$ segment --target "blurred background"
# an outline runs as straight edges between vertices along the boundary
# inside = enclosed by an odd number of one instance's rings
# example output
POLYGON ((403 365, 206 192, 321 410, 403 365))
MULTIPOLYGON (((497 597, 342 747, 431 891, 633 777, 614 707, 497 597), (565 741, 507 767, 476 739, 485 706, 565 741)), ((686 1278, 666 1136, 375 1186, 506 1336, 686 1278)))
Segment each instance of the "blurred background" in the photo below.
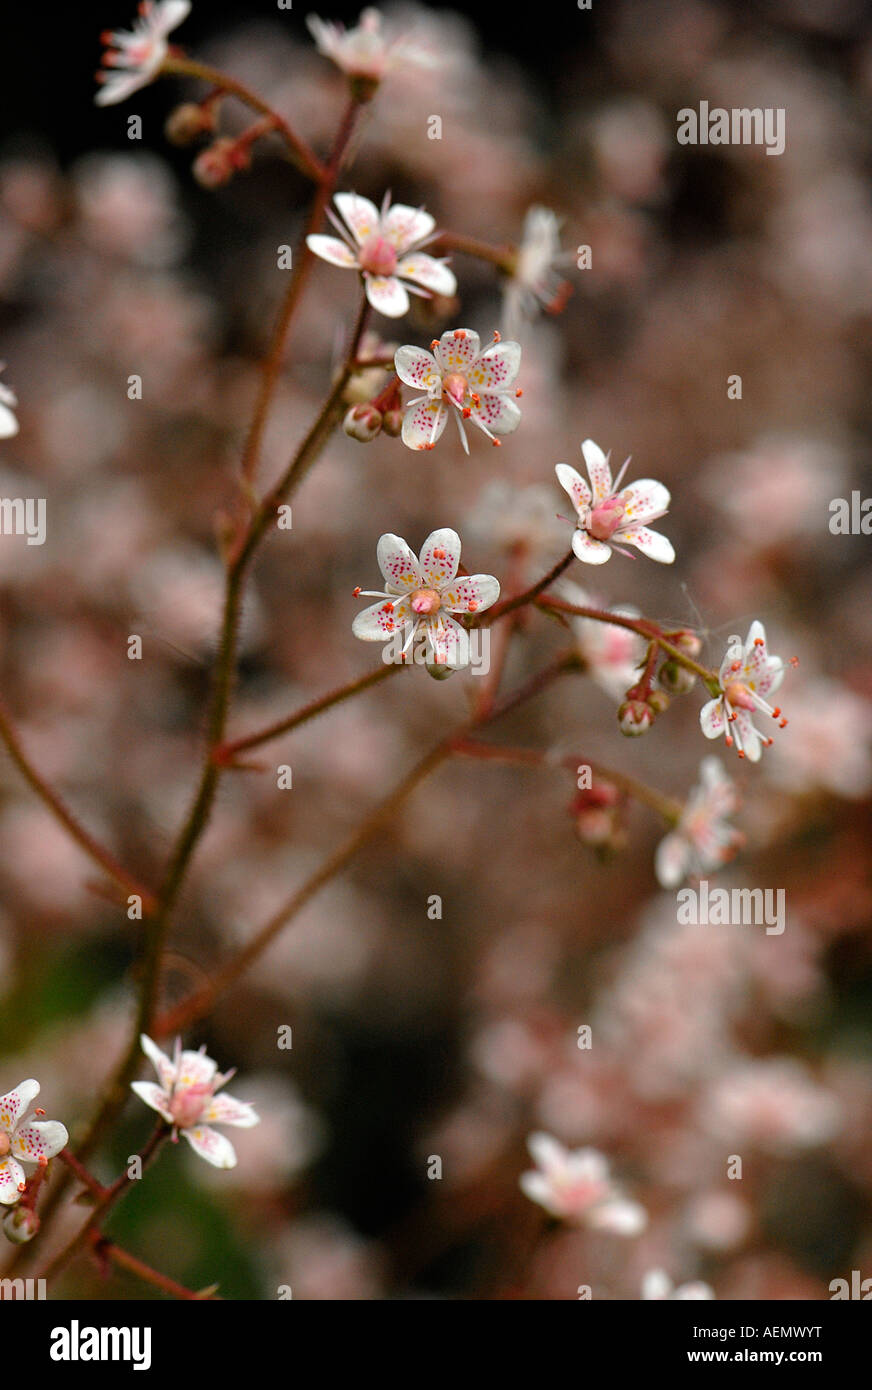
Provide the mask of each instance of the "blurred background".
MULTIPOLYGON (((830 500, 869 492, 872 35, 861 0, 779 0, 740 7, 698 0, 628 0, 581 11, 568 1, 516 26, 495 6, 386 9, 441 53, 439 68, 392 75, 367 111, 343 188, 428 208, 445 230, 517 245, 530 206, 550 207, 561 221, 563 311, 521 322, 523 423, 497 453, 479 435, 467 460, 452 432, 424 456, 385 436, 364 447, 337 433, 293 501, 293 529, 269 540, 250 583, 231 735, 255 729, 378 664, 381 653, 352 639, 353 587, 376 588, 375 544, 385 530, 418 545, 438 525, 460 531, 467 569, 534 580, 566 551, 571 530, 553 464, 579 466, 586 436, 670 488, 674 567, 625 558, 568 576, 598 600, 701 631, 707 664, 719 665, 727 636, 761 618, 773 652, 800 659, 779 693, 790 722, 757 766, 742 765, 699 733, 700 692, 678 697, 643 740, 621 738, 609 668, 564 682, 487 733, 490 740, 599 760, 683 799, 713 750, 739 783, 745 849, 719 883, 786 890, 787 928, 681 926, 653 867, 664 828, 645 807, 629 808, 620 850, 600 855, 579 837, 569 773, 456 761, 434 773, 382 836, 312 903, 195 1034, 263 1118, 257 1129, 230 1131, 240 1165, 215 1173, 179 1144, 111 1217, 109 1234, 180 1281, 234 1298, 380 1299, 409 1297, 567 1299, 588 1283, 596 1298, 636 1299, 646 1270, 708 1281, 721 1299, 829 1298, 829 1280, 872 1275, 872 887, 869 875, 872 703, 869 537, 830 533, 830 500), (640 1238, 551 1228, 517 1186, 534 1130, 601 1151, 651 1220, 640 1238), (786 108, 786 149, 677 145, 675 112, 700 103, 786 108), (744 1156, 743 1180, 726 1180, 727 1154, 744 1156), (293 1027, 293 1050, 277 1050, 279 1026, 293 1027), (443 119, 442 141, 426 138, 431 114, 443 119), (581 1024, 593 1027, 592 1049, 575 1045, 581 1024)), ((20 435, 0 444, 0 493, 47 499, 47 544, 0 538, 1 685, 32 760, 128 867, 156 883, 196 781, 222 587, 214 520, 227 505, 283 280, 275 252, 304 228, 309 187, 267 142, 229 187, 208 193, 191 179, 192 152, 167 145, 162 122, 193 85, 161 81, 120 106, 92 106, 100 30, 131 24, 125 3, 65 6, 36 45, 27 13, 9 12, 0 163, 0 356, 19 399, 20 435), (127 400, 129 374, 142 375, 143 400, 127 400), (143 660, 127 660, 129 635, 142 635, 143 660), (142 115, 142 140, 127 139, 129 115, 142 115)), ((226 776, 172 931, 165 997, 177 999, 264 920, 468 707, 474 676, 439 682, 411 669, 262 751, 263 771, 226 776), (293 766, 293 791, 276 790, 279 763, 293 766)), ((76 1134, 127 1037, 137 926, 92 891, 93 870, 3 759, 0 765, 0 1092, 36 1075, 46 1110, 76 1134)), ((176 41, 255 87, 323 154, 341 117, 345 84, 305 31, 306 5, 196 4, 176 41)), ((357 299, 354 278, 320 264, 299 310, 264 444, 262 482, 278 477, 323 398, 357 299)), ((457 254, 458 305, 417 305, 407 320, 372 319, 382 343, 424 342, 461 322, 486 337, 503 322, 505 284, 491 265, 457 254)), ((567 643, 541 613, 521 627, 504 676, 510 690, 567 643)), ((57 1293, 86 1299, 148 1296, 134 1279, 76 1264, 57 1293)), ((135 1100, 94 1168, 107 1180, 150 1133, 150 1118, 135 1100)), ((356 20, 356 7, 314 8, 325 18, 356 20)), ((228 102, 225 129, 243 130, 242 114, 228 102)))

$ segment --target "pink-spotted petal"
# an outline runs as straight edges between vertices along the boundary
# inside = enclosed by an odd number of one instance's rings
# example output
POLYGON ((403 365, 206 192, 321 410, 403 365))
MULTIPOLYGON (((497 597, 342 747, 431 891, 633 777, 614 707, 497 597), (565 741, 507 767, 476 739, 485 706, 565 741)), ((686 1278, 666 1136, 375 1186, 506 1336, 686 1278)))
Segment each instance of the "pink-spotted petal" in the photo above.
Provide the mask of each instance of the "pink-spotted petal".
POLYGON ((181 1053, 176 1080, 176 1086, 187 1088, 191 1086, 205 1086, 211 1083, 216 1074, 217 1068, 216 1062, 201 1051, 186 1050, 181 1053))
POLYGON ((569 465, 561 463, 555 466, 555 471, 560 485, 570 497, 579 516, 583 516, 589 510, 592 498, 588 485, 577 471, 569 465))
POLYGON ((611 495, 613 483, 611 470, 607 459, 601 448, 592 440, 588 439, 582 443, 582 452, 591 482, 593 497, 593 505, 597 505, 611 495))
POLYGON ((355 253, 343 242, 337 238, 319 234, 306 237, 306 243, 309 249, 317 256, 331 264, 345 268, 357 268, 358 262, 355 253))
POLYGON ((400 317, 408 311, 410 301, 407 290, 395 276, 386 277, 366 274, 365 281, 367 298, 372 307, 378 312, 387 317, 396 318, 400 317))
POLYGON ((494 434, 501 435, 512 433, 520 423, 521 412, 515 400, 504 394, 481 394, 480 405, 472 408, 472 419, 494 434))
POLYGON ((68 1143, 69 1135, 64 1125, 58 1121, 34 1120, 18 1129, 12 1139, 12 1151, 17 1158, 30 1162, 38 1162, 42 1159, 47 1161, 57 1155, 68 1143))
POLYGON ((502 391, 511 387, 515 380, 520 366, 521 356, 521 345, 513 340, 496 344, 485 350, 467 373, 470 389, 482 392, 489 391, 502 391))
POLYGON ((419 252, 405 256, 397 265, 396 274, 402 279, 421 286, 429 292, 441 295, 450 296, 456 294, 457 284, 456 277, 444 262, 419 252))
POLYGON ((572 538, 572 549, 578 559, 585 563, 597 565, 606 563, 611 558, 611 549, 609 545, 592 537, 585 531, 581 529, 576 529, 572 538))
POLYGON ((160 1114, 167 1122, 171 1123, 173 1118, 167 1093, 158 1085, 150 1082, 138 1081, 131 1083, 131 1088, 145 1104, 160 1114))
POLYGON ((716 697, 705 704, 700 712, 700 724, 702 732, 707 738, 712 739, 725 733, 725 718, 723 697, 716 697))
POLYGON ((499 583, 493 576, 482 574, 460 577, 442 592, 442 604, 444 611, 473 614, 486 610, 499 599, 500 589, 499 583))
POLYGON ((670 541, 661 534, 643 526, 620 527, 614 538, 615 542, 633 546, 649 558, 660 563, 674 563, 675 551, 670 541))
POLYGON ((470 367, 480 354, 480 339, 478 334, 472 330, 465 329, 447 330, 441 337, 437 351, 437 358, 446 373, 460 372, 462 375, 470 367))
POLYGON ((176 1076, 176 1066, 169 1056, 163 1053, 153 1041, 147 1035, 141 1034, 140 1039, 142 1049, 152 1063, 154 1067, 160 1083, 164 1090, 170 1091, 176 1076))
POLYGON ((756 762, 760 760, 761 754, 761 738, 752 721, 751 713, 743 708, 736 711, 737 718, 731 726, 737 750, 741 751, 749 761, 756 762))
POLYGON ((253 1107, 249 1104, 238 1101, 225 1093, 221 1093, 213 1098, 202 1116, 203 1121, 208 1124, 218 1123, 247 1128, 256 1125, 260 1119, 253 1107))
POLYGON ((469 638, 467 632, 450 616, 439 613, 427 623, 427 636, 431 651, 433 664, 446 666, 452 669, 460 669, 469 664, 469 638))
POLYGON ((408 598, 400 599, 389 598, 381 600, 358 614, 353 621, 352 628, 353 635, 362 641, 385 641, 406 623, 411 620, 412 614, 408 598))
POLYGON ((403 442, 410 448, 421 450, 430 448, 437 442, 444 430, 448 417, 447 407, 438 399, 431 401, 420 401, 408 407, 404 416, 402 431, 403 442))
POLYGON ((380 225, 379 213, 371 201, 359 195, 351 193, 335 194, 334 201, 355 239, 359 245, 378 232, 380 225))
POLYGON ((429 535, 423 544, 420 555, 420 566, 423 580, 426 585, 440 590, 454 579, 460 562, 461 544, 459 535, 450 528, 440 528, 429 535))
POLYGON ((411 247, 429 237, 435 226, 435 219, 423 209, 416 209, 406 205, 394 204, 382 219, 381 228, 382 234, 395 248, 400 256, 411 247))
POLYGON ((26 1182, 25 1172, 14 1158, 8 1157, 0 1162, 0 1202, 4 1205, 11 1205, 18 1201, 21 1195, 20 1186, 26 1182))
POLYGON ((401 594, 420 587, 422 572, 416 556, 404 539, 391 533, 385 533, 380 537, 377 547, 377 558, 380 569, 389 590, 401 594))
POLYGON ((235 1167, 237 1162, 236 1154, 232 1144, 225 1136, 205 1125, 197 1125, 179 1131, 198 1155, 217 1168, 228 1169, 235 1167))
POLYGON ((410 345, 399 348, 395 354, 395 369, 402 382, 411 387, 428 392, 441 383, 441 374, 433 354, 426 350, 410 345))
POLYGON ((640 479, 622 489, 619 494, 625 506, 625 519, 642 525, 667 513, 671 500, 669 491, 663 484, 651 479, 640 479))
POLYGON ((40 1091, 40 1085, 36 1080, 31 1078, 23 1081, 12 1091, 0 1098, 0 1129, 8 1134, 12 1132, 40 1091))

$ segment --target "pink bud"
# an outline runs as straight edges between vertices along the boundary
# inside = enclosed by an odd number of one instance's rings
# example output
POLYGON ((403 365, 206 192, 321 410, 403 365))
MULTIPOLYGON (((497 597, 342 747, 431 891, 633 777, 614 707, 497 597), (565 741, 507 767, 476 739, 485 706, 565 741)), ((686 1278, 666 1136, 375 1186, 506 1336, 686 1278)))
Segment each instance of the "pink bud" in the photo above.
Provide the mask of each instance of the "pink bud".
POLYGON ((617 495, 606 499, 591 511, 587 529, 594 538, 601 541, 608 541, 622 523, 625 513, 625 504, 622 498, 617 495))
POLYGON ((618 711, 618 719, 620 730, 625 736, 632 737, 644 734, 651 726, 654 720, 654 713, 647 702, 639 700, 628 700, 621 705, 618 711))
POLYGON ((370 401, 359 405, 351 407, 346 414, 343 421, 343 430, 350 437, 360 442, 370 442, 381 432, 383 421, 382 414, 370 401))

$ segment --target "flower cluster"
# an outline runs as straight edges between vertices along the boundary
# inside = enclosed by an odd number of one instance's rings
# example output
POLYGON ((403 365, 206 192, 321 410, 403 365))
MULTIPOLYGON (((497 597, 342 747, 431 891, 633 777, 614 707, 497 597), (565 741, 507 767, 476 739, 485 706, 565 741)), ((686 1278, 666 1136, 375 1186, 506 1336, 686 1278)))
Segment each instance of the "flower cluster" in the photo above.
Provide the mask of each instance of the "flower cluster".
MULTIPOLYGON (((23 1080, 14 1090, 0 1097, 0 1203, 8 1206, 17 1202, 26 1188, 25 1175, 20 1162, 39 1165, 41 1169, 67 1145, 69 1136, 64 1125, 57 1121, 26 1117, 29 1108, 40 1092, 40 1084, 34 1079, 23 1080)), ((41 1117, 46 1112, 36 1109, 33 1114, 41 1117)))

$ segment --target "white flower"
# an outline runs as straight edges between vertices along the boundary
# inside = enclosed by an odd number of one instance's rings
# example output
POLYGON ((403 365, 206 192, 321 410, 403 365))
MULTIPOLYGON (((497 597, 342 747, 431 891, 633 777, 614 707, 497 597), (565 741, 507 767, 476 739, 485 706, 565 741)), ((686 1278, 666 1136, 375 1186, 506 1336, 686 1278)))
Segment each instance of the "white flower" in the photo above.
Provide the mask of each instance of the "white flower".
POLYGON ((757 762, 761 754, 761 744, 770 745, 772 738, 762 737, 752 723, 752 711, 759 710, 779 721, 779 726, 784 727, 788 721, 781 716, 781 707, 772 706, 764 697, 773 693, 780 687, 784 673, 783 658, 767 655, 765 632, 762 623, 754 621, 745 642, 735 641, 729 644, 720 669, 719 678, 721 693, 706 704, 700 712, 700 722, 703 733, 709 740, 723 733, 728 747, 736 746, 739 756, 757 762))
POLYGON ((160 1083, 134 1082, 130 1086, 140 1098, 173 1126, 173 1139, 180 1132, 197 1154, 217 1168, 234 1168, 238 1160, 230 1141, 209 1126, 216 1123, 248 1128, 259 1123, 259 1117, 251 1106, 238 1101, 226 1094, 215 1094, 234 1075, 235 1069, 223 1074, 218 1074, 216 1062, 205 1055, 205 1046, 198 1051, 182 1051, 181 1040, 177 1040, 173 1060, 164 1054, 148 1036, 141 1035, 142 1049, 153 1063, 160 1083))
POLYGON ((464 451, 470 452, 462 419, 469 419, 497 445, 501 442, 495 436, 513 432, 520 422, 521 412, 513 397, 522 395, 512 387, 520 365, 521 347, 516 341, 501 342, 498 334, 494 334, 494 343, 482 353, 478 334, 470 329, 447 330, 440 339, 432 342, 430 351, 409 345, 399 348, 395 356, 395 370, 403 383, 426 393, 410 400, 406 406, 401 438, 412 449, 432 449, 444 430, 449 414, 449 407, 453 407, 464 451))
POLYGON ((702 1105, 701 1116, 705 1128, 719 1140, 731 1145, 749 1142, 774 1155, 784 1156, 798 1150, 827 1142, 841 1129, 844 1117, 840 1102, 832 1092, 817 1084, 808 1069, 794 1058, 774 1056, 738 1062, 732 1070, 726 1072, 708 1093, 702 1105))
POLYGON ((190 0, 140 0, 138 16, 131 31, 107 31, 100 37, 107 48, 103 58, 103 65, 118 72, 98 72, 96 80, 102 84, 95 99, 97 105, 104 105, 119 103, 150 82, 157 74, 168 54, 167 36, 187 18, 191 8, 190 0))
POLYGON ((562 308, 569 290, 567 282, 557 271, 557 267, 568 260, 568 254, 560 251, 559 234, 560 221, 554 212, 542 206, 532 206, 526 214, 521 243, 517 250, 514 270, 505 283, 503 294, 505 329, 513 335, 518 332, 524 319, 532 319, 539 308, 552 313, 562 308))
POLYGON ((328 215, 344 239, 323 235, 308 235, 306 243, 312 252, 333 265, 356 270, 363 275, 367 298, 374 309, 388 317, 401 317, 409 308, 408 290, 427 299, 433 294, 452 295, 456 292, 456 279, 445 263, 416 250, 430 237, 435 226, 435 219, 425 211, 400 204, 390 205, 390 194, 386 195, 380 213, 370 200, 353 193, 336 194, 334 200, 347 227, 328 209, 328 215))
POLYGON ((663 484, 650 479, 642 479, 618 491, 629 460, 625 462, 617 479, 613 481, 608 458, 592 440, 587 439, 581 445, 591 484, 590 488, 575 469, 565 464, 555 465, 558 480, 573 502, 578 518, 571 545, 578 559, 591 564, 603 564, 610 558, 612 547, 621 551, 622 545, 632 545, 653 560, 663 563, 673 563, 675 555, 671 542, 659 533, 648 529, 647 523, 666 515, 670 502, 670 494, 663 484))
POLYGON ((367 8, 361 14, 356 27, 346 30, 342 24, 323 21, 315 15, 307 16, 306 23, 320 53, 331 60, 350 77, 377 83, 389 72, 403 65, 433 67, 439 65, 437 56, 403 36, 389 37, 382 29, 382 16, 376 8, 367 8))
POLYGON ((451 614, 473 614, 489 608, 499 597, 500 585, 492 576, 481 574, 456 578, 461 552, 460 538, 454 530, 443 528, 432 533, 423 544, 419 560, 404 540, 390 533, 381 536, 377 549, 378 562, 386 583, 385 591, 355 590, 355 596, 362 594, 378 598, 378 602, 358 614, 352 625, 353 634, 364 641, 384 641, 401 631, 405 633, 404 652, 408 650, 419 630, 423 627, 433 664, 458 669, 468 663, 468 634, 451 614))
POLYGON ((715 1298, 714 1290, 707 1284, 701 1281, 691 1282, 676 1287, 663 1269, 652 1269, 642 1278, 641 1297, 644 1301, 658 1300, 711 1300, 715 1298))
MULTIPOLYGON (((14 413, 14 409, 17 405, 17 398, 15 392, 0 381, 0 438, 9 438, 17 434, 19 429, 18 421, 14 413)), ((5 364, 0 362, 0 372, 4 370, 5 364)))
MULTIPOLYGON (((40 1084, 32 1078, 21 1082, 14 1090, 0 1098, 0 1204, 11 1205, 18 1201, 25 1186, 25 1174, 18 1160, 37 1164, 42 1168, 67 1145, 69 1136, 65 1126, 59 1122, 32 1118, 26 1123, 22 1123, 29 1107, 40 1091, 40 1084)), ((39 1115, 44 1113, 38 1109, 34 1114, 39 1115)))
POLYGON ((663 839, 656 852, 655 865, 658 881, 665 888, 673 888, 690 876, 698 876, 727 862, 743 839, 740 832, 728 824, 727 817, 736 810, 737 798, 735 785, 725 772, 721 763, 716 757, 708 757, 701 762, 699 782, 690 794, 677 827, 663 839))
POLYGON ((640 1205, 626 1199, 610 1177, 608 1160, 592 1147, 570 1151, 551 1136, 540 1132, 529 1136, 528 1147, 538 1169, 521 1174, 520 1185, 525 1195, 556 1217, 582 1222, 593 1228, 628 1236, 638 1235, 647 1225, 647 1213, 640 1205))
MULTIPOLYGON (((646 640, 630 629, 576 616, 569 616, 568 620, 575 639, 576 647, 588 673, 607 694, 616 699, 623 697, 628 689, 638 681, 638 669, 646 650, 646 640)), ((592 597, 579 587, 569 582, 564 582, 560 587, 561 596, 576 607, 601 607, 592 597)), ((614 606, 608 610, 619 616, 639 617, 638 609, 614 606)))

